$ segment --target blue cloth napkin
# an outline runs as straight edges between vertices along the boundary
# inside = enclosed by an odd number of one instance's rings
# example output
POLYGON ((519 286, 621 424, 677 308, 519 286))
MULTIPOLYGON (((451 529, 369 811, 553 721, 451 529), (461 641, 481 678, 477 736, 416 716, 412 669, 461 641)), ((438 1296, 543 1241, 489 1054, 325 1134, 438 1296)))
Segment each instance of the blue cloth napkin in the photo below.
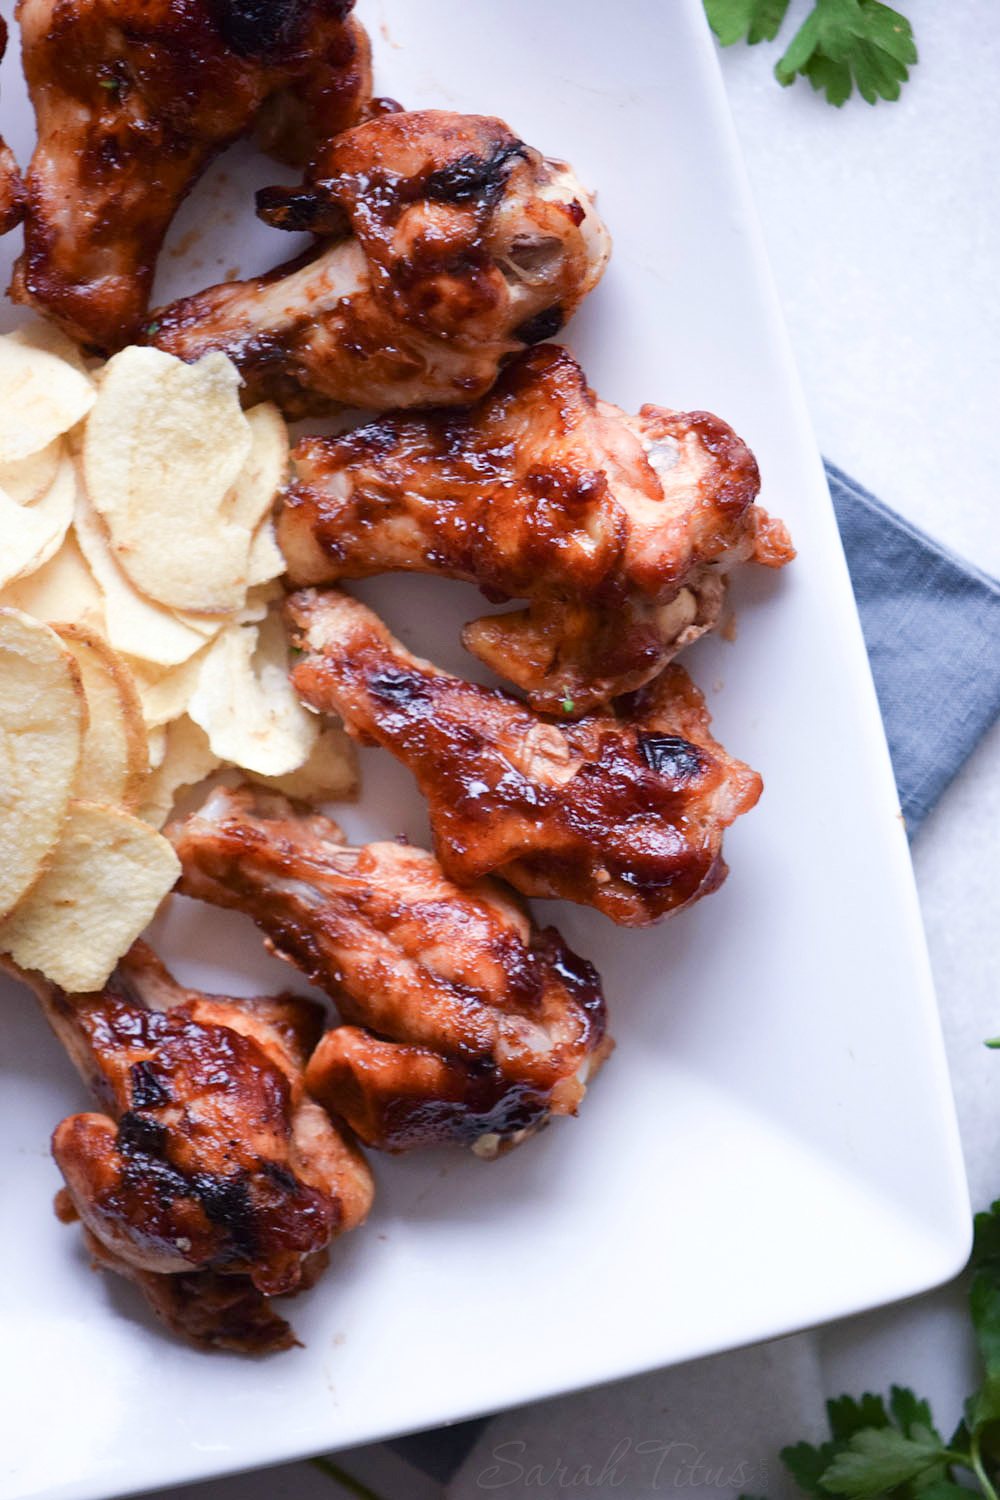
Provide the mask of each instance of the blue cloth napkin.
POLYGON ((911 837, 1000 711, 1000 583, 958 558, 892 511, 828 461, 825 466, 864 633, 907 828, 911 837))
MULTIPOLYGON (((834 465, 826 461, 826 471, 867 646, 907 828, 911 836, 1000 712, 1000 584, 949 552, 891 510, 834 465)), ((416 1468, 442 1484, 453 1478, 489 1419, 479 1419, 400 1439, 386 1445, 416 1468)))

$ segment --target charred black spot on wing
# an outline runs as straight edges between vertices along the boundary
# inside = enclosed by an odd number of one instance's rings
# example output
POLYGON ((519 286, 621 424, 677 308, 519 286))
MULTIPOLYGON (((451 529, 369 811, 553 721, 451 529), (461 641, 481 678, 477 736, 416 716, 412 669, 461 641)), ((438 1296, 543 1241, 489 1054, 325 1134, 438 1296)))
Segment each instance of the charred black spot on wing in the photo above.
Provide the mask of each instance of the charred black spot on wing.
POLYGON ((390 669, 376 674, 369 680, 368 687, 371 696, 389 706, 402 708, 428 697, 428 691, 425 684, 417 677, 403 671, 390 669))
POLYGON ((116 1144, 119 1151, 124 1157, 134 1157, 138 1155, 157 1157, 161 1155, 165 1148, 167 1136, 166 1127, 156 1121, 128 1110, 119 1121, 116 1144))
POLYGON ((281 1164, 264 1158, 261 1162, 262 1174, 286 1193, 293 1194, 298 1191, 298 1183, 292 1172, 281 1164))
POLYGON ((426 198, 441 202, 464 203, 480 197, 488 208, 501 196, 506 184, 508 174, 504 169, 508 161, 515 157, 525 156, 526 150, 523 142, 515 141, 498 147, 488 158, 470 152, 428 175, 423 184, 423 193, 426 198))
POLYGON ((339 237, 350 233, 350 221, 344 209, 327 194, 307 188, 293 188, 277 186, 259 190, 256 195, 256 215, 270 226, 292 232, 310 232, 324 236, 339 237))
POLYGON ((639 751, 647 766, 652 770, 676 783, 685 783, 698 777, 705 768, 705 759, 699 749, 682 737, 638 730, 637 741, 639 751))
POLYGON ((603 1035, 605 1024, 605 1000, 600 975, 592 964, 569 948, 555 927, 547 927, 537 934, 533 946, 535 951, 564 986, 567 992, 580 1007, 591 1014, 591 1019, 599 1023, 598 1035, 603 1035))
POLYGON ((172 1097, 169 1089, 156 1073, 150 1061, 142 1060, 132 1065, 129 1071, 131 1100, 133 1109, 139 1110, 160 1108, 168 1104, 172 1097))
POLYGON ((514 332, 514 337, 527 345, 536 344, 552 337, 560 331, 565 321, 565 312, 561 305, 557 304, 538 313, 520 325, 514 332))
POLYGON ((209 1221, 226 1232, 233 1252, 238 1256, 251 1260, 258 1254, 259 1238, 254 1207, 245 1173, 240 1173, 224 1177, 205 1172, 191 1174, 190 1182, 193 1192, 209 1221))
POLYGON ((212 0, 217 28, 227 46, 242 57, 271 52, 293 41, 311 6, 308 0, 212 0))

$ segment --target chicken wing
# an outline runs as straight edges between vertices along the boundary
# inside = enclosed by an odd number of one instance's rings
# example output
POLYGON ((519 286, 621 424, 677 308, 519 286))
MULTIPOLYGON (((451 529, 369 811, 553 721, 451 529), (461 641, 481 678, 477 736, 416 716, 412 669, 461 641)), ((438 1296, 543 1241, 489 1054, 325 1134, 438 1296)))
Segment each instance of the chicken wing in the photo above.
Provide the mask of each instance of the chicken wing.
POLYGON ((260 278, 217 286, 155 313, 151 342, 190 362, 209 350, 223 350, 240 367, 248 403, 272 398, 292 417, 342 404, 375 408, 466 404, 488 391, 506 357, 555 333, 599 280, 609 255, 609 238, 588 197, 567 165, 543 158, 496 119, 437 111, 383 114, 345 133, 324 152, 304 190, 260 194, 266 218, 326 236, 315 251, 260 278))
POLYGON ((411 768, 427 801, 437 854, 448 877, 466 885, 489 873, 499 874, 527 896, 563 898, 594 906, 623 926, 646 925, 716 889, 727 873, 721 852, 723 830, 756 803, 763 787, 759 775, 729 756, 709 735, 709 717, 701 695, 676 663, 632 699, 564 726, 545 720, 505 693, 463 682, 410 655, 369 609, 335 590, 304 590, 290 597, 287 607, 300 657, 291 678, 303 701, 317 710, 339 713, 350 731, 364 742, 381 744, 411 768))
POLYGON ((278 531, 292 581, 303 585, 361 578, 392 570, 432 572, 477 583, 490 599, 530 598, 530 608, 477 620, 466 627, 463 639, 471 652, 523 689, 534 708, 560 714, 568 701, 577 715, 647 682, 684 646, 717 623, 728 569, 749 559, 777 567, 794 555, 784 528, 753 503, 760 481, 752 453, 723 421, 705 412, 679 413, 648 405, 635 417, 596 399, 573 355, 556 345, 540 345, 513 360, 490 393, 471 410, 386 415, 338 437, 304 438, 294 451, 297 477, 285 497, 278 531))
POLYGON ((315 1274, 331 1238, 362 1223, 372 1198, 372 1178, 363 1159, 304 1090, 305 1063, 323 1028, 322 1013, 316 1003, 294 996, 241 1000, 205 995, 177 986, 154 954, 140 942, 126 955, 103 992, 69 996, 37 975, 24 975, 39 996, 51 1025, 95 1095, 102 1112, 73 1115, 57 1126, 51 1145, 74 1211, 80 1216, 98 1260, 137 1281, 158 1313, 199 1342, 230 1347, 284 1347, 292 1336, 264 1299, 296 1291, 315 1274))
POLYGON ((591 965, 571 952, 554 929, 536 930, 519 904, 490 880, 459 891, 428 852, 391 842, 348 848, 337 825, 274 794, 217 788, 201 809, 168 831, 184 867, 179 888, 184 894, 247 912, 267 935, 270 946, 331 995, 346 1023, 327 1032, 308 1064, 306 1085, 331 1113, 344 1117, 365 1143, 394 1151, 446 1141, 469 1143, 483 1156, 515 1143, 551 1115, 575 1113, 592 1075, 610 1051, 600 980, 591 965))
MULTIPOLYGON (((0 136, 0 235, 5 234, 19 223, 23 217, 25 198, 24 186, 13 153, 0 136)), ((0 60, 5 55, 8 37, 8 29, 5 21, 0 16, 0 60)))
POLYGON ((371 92, 369 51, 365 31, 348 16, 353 0, 124 0, 19 0, 24 67, 38 122, 38 143, 28 172, 25 250, 16 267, 10 295, 57 320, 72 337, 105 354, 136 339, 144 322, 157 255, 177 206, 215 156, 251 128, 271 101, 292 90, 307 107, 314 148, 357 120, 371 92))

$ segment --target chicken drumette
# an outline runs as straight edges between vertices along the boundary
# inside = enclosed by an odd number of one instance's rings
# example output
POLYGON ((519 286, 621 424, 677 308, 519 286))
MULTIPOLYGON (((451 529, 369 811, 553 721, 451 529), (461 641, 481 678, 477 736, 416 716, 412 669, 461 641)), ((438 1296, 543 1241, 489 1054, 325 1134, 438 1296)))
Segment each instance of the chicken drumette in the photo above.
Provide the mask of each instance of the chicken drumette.
POLYGON ((728 569, 748 559, 778 567, 794 555, 784 527, 754 504, 760 480, 752 453, 725 423, 706 412, 678 413, 647 404, 635 418, 594 397, 573 355, 556 345, 528 350, 508 366, 494 389, 470 410, 387 415, 338 437, 304 439, 295 450, 297 477, 285 496, 279 534, 293 583, 316 584, 398 570, 439 573, 477 583, 491 599, 530 598, 529 609, 478 619, 465 628, 464 644, 492 668, 522 688, 535 708, 561 714, 569 701, 576 715, 647 682, 683 647, 718 622, 728 569))
POLYGON ((25 250, 16 267, 11 295, 57 320, 71 336, 104 353, 136 339, 144 322, 157 254, 177 206, 214 157, 292 94, 312 135, 301 144, 310 152, 358 119, 371 94, 367 35, 348 15, 354 0, 142 0, 19 0, 24 67, 38 122, 38 143, 28 172, 25 250))
POLYGON ((292 416, 341 404, 375 408, 467 404, 489 390, 504 358, 557 332, 600 278, 610 250, 607 234, 588 197, 567 165, 543 158, 496 119, 437 111, 383 114, 344 134, 322 154, 305 189, 260 194, 263 215, 273 222, 326 236, 315 251, 256 280, 219 285, 156 313, 152 342, 190 362, 208 350, 223 350, 240 367, 247 401, 275 400, 292 416))
MULTIPOLYGON (((4 139, 0 136, 0 235, 4 234, 17 225, 23 216, 25 196, 24 187, 14 156, 4 139)), ((5 21, 0 16, 0 59, 4 57, 8 38, 8 29, 5 21)))
POLYGON ((258 1351, 288 1347, 295 1338, 266 1299, 310 1286, 324 1265, 331 1238, 362 1223, 370 1206, 373 1184, 365 1161, 303 1089, 305 1063, 323 1028, 322 1010, 313 1002, 294 996, 240 1000, 200 994, 177 985, 154 954, 141 942, 126 955, 103 992, 69 996, 36 974, 23 975, 41 999, 47 1017, 104 1112, 72 1115, 55 1129, 52 1150, 67 1185, 60 1206, 62 1218, 80 1217, 96 1261, 138 1282, 154 1309, 175 1329, 201 1344, 258 1351))
POLYGON ((219 788, 199 811, 169 830, 184 869, 179 888, 185 894, 248 913, 267 936, 270 945, 331 995, 346 1023, 328 1032, 310 1060, 306 1076, 308 1089, 334 1114, 344 1117, 366 1143, 394 1151, 446 1141, 467 1142, 483 1156, 513 1144, 551 1115, 575 1113, 588 1082, 610 1050, 600 981, 592 966, 571 952, 554 929, 537 930, 513 897, 489 880, 459 891, 428 852, 388 842, 348 848, 337 825, 272 794, 219 788))
POLYGON ((411 769, 428 804, 437 855, 448 877, 463 885, 495 872, 528 896, 557 897, 595 906, 623 926, 643 926, 717 888, 727 873, 721 850, 724 829, 757 802, 762 785, 759 775, 731 757, 712 739, 703 698, 682 669, 673 664, 652 684, 616 707, 563 726, 544 719, 505 693, 469 684, 411 656, 367 607, 336 591, 304 590, 290 597, 287 607, 300 657, 291 679, 307 705, 342 716, 349 730, 364 742, 381 744, 411 769))

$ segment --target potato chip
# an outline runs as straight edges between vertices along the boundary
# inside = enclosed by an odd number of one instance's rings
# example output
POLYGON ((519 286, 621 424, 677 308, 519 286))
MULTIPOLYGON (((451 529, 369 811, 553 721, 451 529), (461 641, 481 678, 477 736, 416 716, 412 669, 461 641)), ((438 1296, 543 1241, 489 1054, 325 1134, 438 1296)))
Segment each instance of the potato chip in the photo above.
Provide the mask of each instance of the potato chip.
POLYGON ((72 803, 63 834, 39 879, 0 925, 0 951, 9 952, 21 967, 39 970, 68 993, 96 991, 105 983, 116 963, 145 928, 180 874, 180 864, 169 842, 147 824, 116 808, 79 801, 72 803))
POLYGON ((20 505, 29 505, 44 495, 54 482, 64 451, 64 441, 58 438, 39 451, 6 463, 0 463, 0 488, 11 500, 20 505))
POLYGON ((59 551, 73 517, 76 482, 74 466, 68 457, 60 463, 53 483, 42 497, 30 505, 19 505, 0 490, 0 587, 36 571, 59 551))
POLYGON ((207 736, 201 728, 185 715, 169 725, 165 731, 165 752, 161 763, 150 779, 140 813, 141 817, 156 828, 162 827, 171 813, 177 794, 184 788, 195 785, 219 767, 221 762, 211 749, 207 736))
POLYGON ((96 395, 91 379, 69 362, 32 341, 28 331, 0 336, 0 463, 9 463, 39 452, 83 419, 94 404, 96 395))
POLYGON ((79 545, 101 591, 108 638, 115 649, 161 666, 173 666, 187 660, 205 646, 205 635, 191 628, 170 611, 145 598, 122 572, 110 551, 99 520, 94 514, 85 495, 77 495, 74 528, 79 545))
POLYGON ((267 518, 254 534, 251 544, 248 567, 248 581, 251 587, 269 582, 281 576, 286 571, 286 561, 277 541, 273 520, 267 518))
POLYGON ((147 730, 148 749, 150 769, 155 771, 161 765, 165 756, 167 745, 167 725, 161 725, 147 730))
POLYGON ((148 728, 163 726, 185 713, 189 702, 197 686, 207 647, 203 647, 202 651, 176 667, 162 668, 132 658, 129 663, 138 691, 143 719, 148 728))
POLYGON ((8 585, 3 589, 2 602, 44 621, 86 624, 104 634, 104 609, 102 596, 77 544, 74 533, 70 530, 56 554, 38 570, 8 585))
POLYGON ((76 344, 55 324, 43 319, 33 319, 6 335, 11 341, 29 349, 34 349, 50 355, 71 366, 74 370, 90 379, 87 362, 76 344))
POLYGON ((76 799, 119 806, 133 812, 141 799, 149 772, 148 745, 137 688, 126 664, 101 637, 77 625, 58 625, 55 630, 74 658, 80 671, 89 716, 75 790, 76 799))
POLYGON ((285 485, 290 465, 290 445, 286 424, 278 408, 270 403, 262 403, 248 410, 244 415, 251 428, 252 442, 251 451, 227 499, 229 518, 254 532, 271 513, 277 493, 285 485))
POLYGON ((252 588, 248 591, 246 603, 231 622, 237 624, 258 623, 267 618, 271 605, 286 597, 284 589, 273 579, 252 588))
POLYGON ((14 609, 0 608, 0 915, 5 915, 31 885, 58 842, 77 775, 86 723, 86 706, 79 672, 71 654, 48 626, 14 609))
POLYGON ((153 348, 129 347, 112 358, 102 371, 97 402, 86 423, 83 446, 83 470, 88 497, 106 527, 111 552, 132 583, 152 600, 170 608, 220 614, 239 608, 245 598, 252 527, 230 518, 227 499, 252 451, 252 429, 239 404, 240 377, 234 365, 221 353, 209 353, 192 366, 153 348))
POLYGON ((288 680, 288 645, 280 618, 276 613, 259 625, 233 626, 222 632, 207 652, 197 688, 188 705, 188 715, 206 731, 213 751, 223 760, 263 775, 283 775, 305 764, 318 738, 318 720, 301 705, 288 680))
POLYGON ((344 729, 333 727, 322 731, 307 761, 298 769, 281 776, 271 777, 248 772, 249 780, 290 797, 308 801, 340 801, 354 798, 358 792, 359 783, 357 747, 344 729))

